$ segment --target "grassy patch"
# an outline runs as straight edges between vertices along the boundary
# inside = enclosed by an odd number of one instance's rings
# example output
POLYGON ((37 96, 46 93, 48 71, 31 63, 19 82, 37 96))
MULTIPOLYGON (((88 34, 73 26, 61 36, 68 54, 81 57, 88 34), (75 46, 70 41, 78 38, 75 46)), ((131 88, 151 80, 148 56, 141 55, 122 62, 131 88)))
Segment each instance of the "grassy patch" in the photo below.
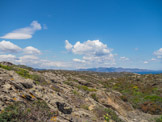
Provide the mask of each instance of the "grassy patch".
POLYGON ((77 86, 78 89, 82 89, 84 91, 90 92, 94 92, 98 90, 91 88, 90 88, 86 86, 82 85, 77 86))
MULTIPOLYGON (((162 112, 162 111, 159 110, 157 106, 161 106, 162 102, 162 98, 159 93, 161 93, 160 89, 153 85, 149 85, 154 83, 155 85, 154 81, 151 81, 154 79, 147 79, 150 80, 145 83, 146 79, 146 77, 145 76, 141 76, 140 80, 141 81, 137 83, 136 79, 133 79, 136 81, 132 81, 128 80, 131 78, 127 77, 116 79, 116 82, 111 88, 118 91, 122 93, 124 95, 121 98, 123 101, 131 103, 134 108, 139 109, 143 111, 144 112, 154 114, 161 114, 162 112), (153 104, 146 105, 148 106, 142 105, 148 102, 153 104), (143 106, 142 109, 141 108, 141 106, 143 106), (152 106, 153 108, 149 107, 152 106), (150 83, 147 83, 148 82, 150 83)), ((133 80, 132 77, 131 80, 133 80)))
MULTIPOLYGON (((116 122, 123 122, 118 116, 115 112, 108 108, 105 109, 106 115, 107 115, 108 115, 109 119, 111 119, 115 121, 116 122)), ((105 116, 104 117, 105 119, 105 116)), ((107 117, 107 116, 106 116, 106 117, 107 117)))
POLYGON ((80 106, 82 108, 86 110, 90 110, 88 108, 89 106, 84 104, 80 106))
POLYGON ((156 121, 157 122, 162 122, 162 114, 160 117, 155 119, 156 121))
POLYGON ((42 100, 39 100, 35 101, 31 103, 26 103, 28 104, 21 102, 16 102, 13 104, 5 108, 0 114, 0 122, 20 122, 24 121, 22 122, 37 121, 45 121, 49 120, 52 116, 56 114, 54 111, 51 111, 47 104, 43 101, 42 100))
POLYGON ((14 67, 10 66, 0 64, 0 68, 2 68, 8 70, 12 70, 13 68, 14 67))
POLYGON ((149 95, 143 98, 152 102, 156 102, 157 101, 162 102, 162 97, 155 95, 149 95))
POLYGON ((80 95, 78 91, 74 90, 72 91, 74 95, 80 95))
POLYGON ((0 64, 0 68, 2 68, 8 70, 13 70, 19 75, 22 77, 29 79, 31 79, 35 81, 35 84, 39 85, 37 84, 43 85, 47 85, 47 83, 44 78, 39 75, 35 74, 30 74, 30 72, 26 69, 28 68, 25 69, 21 68, 18 66, 12 65, 14 66, 9 66, 0 64))
POLYGON ((27 78, 31 79, 32 77, 32 76, 27 70, 19 68, 16 72, 16 73, 25 78, 27 78))
POLYGON ((92 93, 91 96, 95 101, 98 101, 98 98, 96 94, 94 93, 92 93))

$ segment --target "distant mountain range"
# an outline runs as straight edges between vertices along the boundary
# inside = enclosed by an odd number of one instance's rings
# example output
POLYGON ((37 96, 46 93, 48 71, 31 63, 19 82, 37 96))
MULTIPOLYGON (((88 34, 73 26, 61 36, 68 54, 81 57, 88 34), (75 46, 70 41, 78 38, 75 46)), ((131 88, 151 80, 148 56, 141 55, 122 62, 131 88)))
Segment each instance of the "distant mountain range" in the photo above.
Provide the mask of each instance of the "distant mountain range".
POLYGON ((101 72, 129 72, 143 74, 157 74, 162 73, 162 70, 151 70, 145 69, 131 68, 123 68, 119 67, 119 68, 112 67, 108 68, 104 67, 100 67, 99 68, 95 68, 81 69, 77 70, 80 71, 86 71, 101 72))

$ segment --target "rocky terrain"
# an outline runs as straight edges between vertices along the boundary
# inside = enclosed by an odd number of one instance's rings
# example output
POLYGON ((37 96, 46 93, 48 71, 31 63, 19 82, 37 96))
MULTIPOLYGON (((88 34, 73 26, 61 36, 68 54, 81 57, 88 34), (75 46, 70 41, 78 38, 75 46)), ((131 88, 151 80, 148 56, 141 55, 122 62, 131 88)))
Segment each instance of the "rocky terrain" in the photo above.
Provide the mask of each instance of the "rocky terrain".
POLYGON ((0 65, 0 122, 162 122, 162 116, 162 74, 148 75, 141 75, 133 73, 105 73, 89 72, 75 71, 53 70, 36 71, 29 67, 19 65, 15 65, 11 63, 7 62, 1 62, 0 65))

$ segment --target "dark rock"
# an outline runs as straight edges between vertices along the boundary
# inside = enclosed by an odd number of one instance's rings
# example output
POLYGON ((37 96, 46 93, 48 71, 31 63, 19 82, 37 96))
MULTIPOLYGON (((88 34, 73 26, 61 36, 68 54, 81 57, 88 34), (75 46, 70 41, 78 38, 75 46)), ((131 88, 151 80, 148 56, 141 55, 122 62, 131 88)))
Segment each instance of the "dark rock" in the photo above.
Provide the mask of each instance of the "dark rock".
POLYGON ((89 87, 92 87, 93 85, 91 83, 84 81, 78 81, 79 84, 89 87))
POLYGON ((58 82, 52 79, 51 81, 52 83, 56 83, 58 82))
POLYGON ((32 97, 29 95, 25 95, 26 99, 30 101, 33 101, 32 97))
POLYGON ((29 95, 22 95, 21 97, 29 101, 33 101, 33 98, 29 95))
POLYGON ((11 86, 12 84, 15 88, 15 89, 19 90, 23 90, 22 87, 14 83, 11 83, 11 86))
POLYGON ((72 108, 67 108, 65 104, 65 103, 56 102, 56 103, 58 110, 65 114, 71 114, 72 112, 72 108))
POLYGON ((33 88, 32 84, 26 83, 20 83, 27 89, 33 88))

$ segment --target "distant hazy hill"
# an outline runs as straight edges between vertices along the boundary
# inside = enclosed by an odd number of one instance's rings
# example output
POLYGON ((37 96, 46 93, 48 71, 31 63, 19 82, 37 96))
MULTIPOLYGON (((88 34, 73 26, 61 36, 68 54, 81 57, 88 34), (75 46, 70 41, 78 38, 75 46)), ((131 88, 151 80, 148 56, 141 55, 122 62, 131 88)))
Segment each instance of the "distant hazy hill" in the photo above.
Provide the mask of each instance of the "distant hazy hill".
POLYGON ((134 73, 147 74, 151 74, 162 73, 162 70, 149 70, 145 69, 131 68, 118 68, 112 67, 108 68, 102 67, 98 67, 100 68, 93 68, 83 69, 79 69, 79 71, 87 71, 102 72, 130 72, 134 73))

